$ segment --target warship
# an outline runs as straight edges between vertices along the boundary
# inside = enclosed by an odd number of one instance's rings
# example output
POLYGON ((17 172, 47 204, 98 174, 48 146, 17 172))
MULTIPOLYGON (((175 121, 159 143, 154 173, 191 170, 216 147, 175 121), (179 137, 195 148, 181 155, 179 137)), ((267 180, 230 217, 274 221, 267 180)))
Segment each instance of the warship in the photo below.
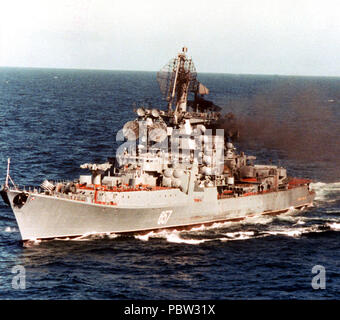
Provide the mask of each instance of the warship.
POLYGON ((118 148, 115 156, 109 158, 103 163, 86 163, 79 166, 89 173, 81 175, 76 180, 59 182, 44 180, 39 187, 21 188, 15 184, 10 175, 10 159, 8 159, 6 178, 1 193, 4 202, 10 206, 15 216, 23 241, 31 240, 80 237, 91 234, 135 234, 166 229, 189 229, 194 227, 228 221, 237 221, 255 216, 280 214, 294 208, 302 208, 312 205, 315 195, 314 191, 310 189, 310 180, 289 177, 285 168, 270 164, 255 164, 256 157, 237 152, 234 145, 238 135, 233 114, 229 113, 222 115, 221 108, 205 98, 210 90, 198 80, 193 60, 187 56, 187 49, 183 48, 181 52, 157 73, 157 80, 166 102, 164 109, 142 107, 135 107, 136 119, 127 122, 119 132, 123 142, 118 148))

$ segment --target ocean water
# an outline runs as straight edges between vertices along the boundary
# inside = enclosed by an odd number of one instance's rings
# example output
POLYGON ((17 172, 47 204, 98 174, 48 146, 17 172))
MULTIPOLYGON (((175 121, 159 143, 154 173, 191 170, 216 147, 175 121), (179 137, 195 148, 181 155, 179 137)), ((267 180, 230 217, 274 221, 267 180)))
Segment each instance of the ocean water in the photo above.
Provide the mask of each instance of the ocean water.
MULTIPOLYGON (((338 299, 340 290, 340 150, 338 141, 340 114, 340 78, 205 74, 198 74, 199 79, 210 89, 209 99, 222 107, 224 112, 233 112, 239 120, 240 138, 235 144, 239 150, 256 155, 259 163, 270 162, 286 166, 290 175, 313 179, 312 187, 316 192, 315 206, 301 210, 291 210, 287 213, 276 217, 257 217, 236 223, 217 224, 188 231, 166 231, 139 236, 87 236, 72 240, 41 241, 24 246, 20 241, 20 234, 11 210, 1 200, 0 207, 0 299, 250 299, 338 299), (311 272, 314 266, 321 266, 325 272, 325 287, 316 290, 312 285, 313 278, 319 274, 311 272), (16 267, 24 271, 25 288, 15 286, 16 267)), ((0 68, 0 179, 5 179, 7 158, 11 156, 11 176, 18 185, 39 185, 45 178, 53 180, 74 179, 81 173, 80 164, 88 162, 105 162, 108 156, 114 156, 117 147, 116 134, 126 121, 134 117, 133 108, 141 105, 161 108, 165 107, 153 72, 0 68)))

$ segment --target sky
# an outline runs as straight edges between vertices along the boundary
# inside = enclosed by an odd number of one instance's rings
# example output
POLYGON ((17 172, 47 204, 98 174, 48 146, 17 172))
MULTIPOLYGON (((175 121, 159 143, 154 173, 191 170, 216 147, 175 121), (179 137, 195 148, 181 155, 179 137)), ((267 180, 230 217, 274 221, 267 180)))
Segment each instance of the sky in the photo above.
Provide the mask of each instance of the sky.
POLYGON ((184 45, 188 48, 188 55, 192 57, 198 72, 211 72, 241 74, 310 75, 323 76, 340 76, 340 1, 322 0, 144 0, 0 0, 0 66, 67 68, 120 70, 144 70, 157 71, 179 52, 184 45))

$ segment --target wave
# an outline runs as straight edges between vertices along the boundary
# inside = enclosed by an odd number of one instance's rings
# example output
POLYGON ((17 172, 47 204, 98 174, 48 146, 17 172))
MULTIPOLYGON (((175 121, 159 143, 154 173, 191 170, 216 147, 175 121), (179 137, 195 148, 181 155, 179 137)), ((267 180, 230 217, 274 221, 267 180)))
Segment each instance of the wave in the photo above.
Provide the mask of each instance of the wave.
POLYGON ((297 238, 302 236, 304 234, 319 232, 321 232, 325 231, 324 228, 320 228, 320 226, 312 226, 310 227, 290 228, 284 229, 270 230, 266 232, 268 235, 272 235, 277 236, 275 235, 280 235, 297 238))
MULTIPOLYGON (((323 223, 321 223, 309 226, 304 226, 310 219, 299 218, 293 226, 271 226, 266 230, 231 230, 226 232, 225 233, 225 228, 216 228, 214 233, 211 227, 202 227, 189 231, 165 230, 157 232, 152 231, 146 234, 140 235, 134 235, 134 238, 141 241, 148 241, 151 239, 163 239, 170 243, 193 245, 199 245, 207 242, 218 241, 224 242, 231 241, 241 241, 272 236, 283 236, 297 238, 310 233, 317 233, 329 231, 340 231, 340 221, 336 219, 324 219, 323 223), (218 232, 222 229, 224 232, 218 232)), ((59 238, 53 239, 59 241, 91 241, 97 239, 115 239, 121 236, 120 235, 114 234, 109 234, 87 233, 89 234, 74 238, 59 238)), ((24 246, 27 247, 39 245, 40 243, 50 241, 48 240, 42 240, 32 239, 25 242, 24 246)))
POLYGON ((23 244, 24 247, 27 248, 34 246, 36 246, 42 243, 43 240, 33 239, 28 239, 30 240, 26 240, 23 244))
POLYGON ((57 238, 54 240, 59 240, 64 241, 62 240, 81 241, 88 241, 100 239, 114 239, 118 237, 119 237, 119 235, 114 233, 100 233, 93 231, 94 232, 89 232, 77 237, 69 238, 57 238))
POLYGON ((235 232, 229 232, 222 234, 226 237, 223 237, 219 238, 219 240, 225 242, 223 241, 240 240, 245 240, 253 238, 260 236, 256 232, 252 231, 237 231, 235 232))
POLYGON ((211 239, 186 239, 181 237, 179 233, 175 232, 177 233, 170 233, 166 238, 167 241, 173 243, 182 243, 186 244, 195 245, 203 243, 209 241, 213 240, 211 239))
POLYGON ((340 231, 340 222, 335 222, 327 225, 329 226, 331 230, 338 231, 340 231))
POLYGON ((315 183, 311 183, 310 186, 316 193, 315 201, 326 202, 335 202, 340 199, 340 182, 327 183, 323 182, 317 182, 315 183))
POLYGON ((4 228, 4 232, 11 233, 20 231, 17 229, 17 228, 8 226, 4 228))
MULTIPOLYGON (((195 245, 199 245, 203 243, 215 241, 227 242, 228 241, 239 241, 272 236, 283 236, 296 238, 313 233, 318 233, 330 231, 340 231, 340 220, 335 218, 321 217, 295 216, 286 214, 282 216, 268 217, 261 216, 257 217, 252 217, 251 221, 247 221, 224 224, 217 224, 207 227, 202 226, 198 228, 189 231, 165 230, 158 232, 153 231, 143 235, 135 235, 135 238, 144 241, 148 241, 153 238, 160 238, 172 243, 195 245)), ((290 214, 297 212, 291 209, 290 214)))

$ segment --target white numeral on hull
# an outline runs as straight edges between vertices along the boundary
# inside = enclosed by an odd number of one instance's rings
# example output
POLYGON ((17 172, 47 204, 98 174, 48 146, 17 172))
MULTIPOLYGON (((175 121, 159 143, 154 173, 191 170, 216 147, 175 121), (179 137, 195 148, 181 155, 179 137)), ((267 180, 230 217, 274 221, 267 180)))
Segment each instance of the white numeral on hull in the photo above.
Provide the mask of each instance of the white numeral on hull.
POLYGON ((166 224, 170 217, 173 211, 171 210, 164 210, 166 211, 162 211, 158 219, 158 225, 162 225, 166 224))

